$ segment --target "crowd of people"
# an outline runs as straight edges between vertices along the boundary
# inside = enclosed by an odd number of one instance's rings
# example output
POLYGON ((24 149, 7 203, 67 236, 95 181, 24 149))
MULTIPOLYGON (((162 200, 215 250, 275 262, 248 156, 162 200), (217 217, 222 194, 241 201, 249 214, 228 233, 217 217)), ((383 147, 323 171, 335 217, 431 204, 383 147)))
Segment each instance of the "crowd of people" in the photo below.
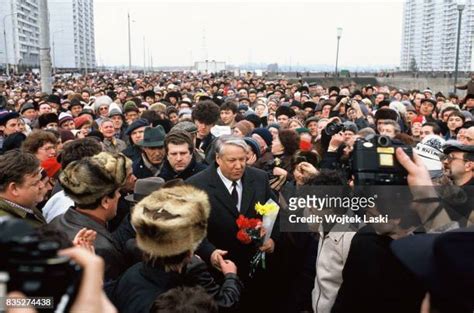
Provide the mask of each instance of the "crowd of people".
MULTIPOLYGON (((71 259, 82 268, 82 276, 68 309, 72 312, 404 312, 472 312, 474 308, 474 211, 474 117, 474 93, 460 97, 431 90, 404 90, 386 86, 329 86, 283 79, 271 81, 261 77, 186 73, 182 72, 144 75, 121 73, 95 73, 84 76, 55 75, 51 94, 41 93, 39 77, 29 72, 0 83, 0 224, 0 249, 22 234, 57 243, 57 255, 71 259), (352 188, 360 184, 395 184, 394 176, 400 178, 412 194, 408 210, 417 223, 406 222, 403 214, 392 216, 384 227, 360 223, 347 228, 325 222, 296 233, 282 227, 289 216, 288 202, 306 187, 341 186, 352 188), (255 205, 275 202, 280 210, 274 226, 268 230, 261 222, 256 225, 256 244, 241 239, 242 219, 263 219, 255 205), (361 142, 367 148, 374 142, 384 143, 370 167, 378 170, 370 180, 357 174, 365 169, 354 167, 354 154, 361 142), (21 231, 7 231, 13 220, 22 223, 21 231), (256 268, 254 257, 259 250, 265 260, 256 268)), ((48 296, 49 290, 34 290, 19 282, 26 275, 9 275, 8 297, 48 296)), ((16 253, 2 251, 1 271, 13 271, 19 261, 16 253)), ((310 215, 312 208, 307 207, 302 214, 310 215)), ((55 279, 45 273, 41 280, 55 279)))

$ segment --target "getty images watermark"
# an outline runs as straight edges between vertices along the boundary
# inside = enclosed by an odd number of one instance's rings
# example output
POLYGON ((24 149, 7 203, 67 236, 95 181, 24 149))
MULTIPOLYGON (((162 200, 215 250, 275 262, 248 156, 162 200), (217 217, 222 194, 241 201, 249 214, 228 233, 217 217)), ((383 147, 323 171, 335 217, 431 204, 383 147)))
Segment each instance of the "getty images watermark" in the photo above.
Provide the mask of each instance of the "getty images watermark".
POLYGON ((293 224, 319 224, 323 223, 332 224, 339 224, 343 225, 348 224, 379 224, 388 223, 389 219, 389 214, 384 214, 370 215, 366 214, 358 215, 345 213, 352 211, 355 212, 362 210, 369 211, 376 208, 376 201, 379 195, 374 195, 370 197, 347 196, 343 197, 339 196, 330 196, 326 194, 322 197, 315 195, 308 195, 304 197, 292 197, 289 199, 288 210, 291 212, 300 212, 307 209, 307 212, 318 212, 324 214, 308 214, 306 217, 299 214, 289 214, 288 221, 293 224))
POLYGON ((361 227, 361 225, 385 226, 394 222, 402 220, 411 224, 419 224, 411 209, 412 197, 409 186, 357 186, 353 188, 346 186, 301 186, 288 198, 280 215, 280 230, 288 232, 302 232, 313 231, 323 225, 325 229, 333 228, 345 230, 347 225, 352 229, 361 227))

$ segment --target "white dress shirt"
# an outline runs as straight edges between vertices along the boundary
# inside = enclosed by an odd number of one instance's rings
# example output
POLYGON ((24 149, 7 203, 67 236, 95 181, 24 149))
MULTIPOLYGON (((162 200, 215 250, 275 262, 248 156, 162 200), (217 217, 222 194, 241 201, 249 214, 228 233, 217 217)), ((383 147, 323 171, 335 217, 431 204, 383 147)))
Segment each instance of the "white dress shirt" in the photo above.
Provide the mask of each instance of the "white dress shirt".
MULTIPOLYGON (((218 167, 217 172, 228 191, 230 195, 232 195, 233 187, 233 181, 225 177, 222 173, 220 169, 218 167)), ((237 183, 236 187, 238 196, 238 200, 237 209, 240 212, 241 203, 242 199, 242 194, 243 188, 241 179, 235 182, 237 183)))

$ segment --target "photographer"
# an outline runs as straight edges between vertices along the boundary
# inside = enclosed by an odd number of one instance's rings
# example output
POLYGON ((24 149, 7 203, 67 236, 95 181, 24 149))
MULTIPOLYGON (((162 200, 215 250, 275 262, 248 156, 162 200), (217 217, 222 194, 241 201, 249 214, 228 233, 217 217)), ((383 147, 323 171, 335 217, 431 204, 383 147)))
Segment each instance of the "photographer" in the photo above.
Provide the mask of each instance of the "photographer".
MULTIPOLYGON (((389 219, 389 223, 383 227, 376 224, 364 226, 353 238, 342 275, 343 281, 331 312, 390 312, 418 312, 425 292, 423 286, 415 280, 413 275, 405 268, 401 264, 390 250, 390 244, 393 240, 405 237, 414 230, 404 221, 404 217, 389 219)), ((396 158, 407 171, 407 182, 413 198, 413 203, 420 204, 413 207, 423 225, 428 219, 434 219, 438 214, 439 201, 436 192, 433 187, 429 173, 424 166, 421 158, 414 153, 412 159, 400 148, 396 148, 396 158)), ((375 210, 372 214, 378 214, 375 210)))

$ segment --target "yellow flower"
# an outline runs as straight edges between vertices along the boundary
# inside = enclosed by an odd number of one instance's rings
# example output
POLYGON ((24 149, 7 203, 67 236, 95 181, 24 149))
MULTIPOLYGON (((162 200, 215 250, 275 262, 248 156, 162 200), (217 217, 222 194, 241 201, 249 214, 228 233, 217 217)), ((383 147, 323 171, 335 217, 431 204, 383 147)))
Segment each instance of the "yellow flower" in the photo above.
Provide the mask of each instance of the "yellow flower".
POLYGON ((271 213, 276 210, 277 210, 277 206, 273 203, 270 203, 262 204, 259 202, 256 203, 255 209, 257 213, 263 216, 271 213))

